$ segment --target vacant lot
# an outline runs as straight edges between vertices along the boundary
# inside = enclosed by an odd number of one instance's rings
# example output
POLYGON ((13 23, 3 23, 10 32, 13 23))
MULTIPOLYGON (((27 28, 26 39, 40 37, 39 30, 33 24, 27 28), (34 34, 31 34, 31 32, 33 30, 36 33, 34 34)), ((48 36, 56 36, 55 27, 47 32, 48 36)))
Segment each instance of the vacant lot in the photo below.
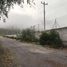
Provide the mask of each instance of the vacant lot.
POLYGON ((9 48, 13 55, 14 55, 15 59, 14 61, 15 61, 18 67, 67 67, 67 50, 66 50, 62 49, 64 50, 59 49, 59 50, 54 49, 44 48, 40 46, 32 44, 22 43, 15 40, 10 39, 6 38, 0 37, 0 42, 2 43, 5 48, 9 48))

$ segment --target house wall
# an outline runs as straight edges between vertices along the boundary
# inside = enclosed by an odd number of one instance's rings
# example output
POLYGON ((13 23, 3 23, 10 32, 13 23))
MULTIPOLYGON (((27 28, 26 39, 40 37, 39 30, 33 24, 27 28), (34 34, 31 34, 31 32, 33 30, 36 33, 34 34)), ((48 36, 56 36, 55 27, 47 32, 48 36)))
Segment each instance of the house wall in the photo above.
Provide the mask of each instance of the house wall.
MULTIPOLYGON (((59 28, 57 29, 53 29, 56 30, 58 33, 59 31, 60 37, 62 40, 64 45, 67 46, 67 28, 59 28)), ((38 33, 35 35, 38 36, 38 39, 40 34, 41 36, 41 33, 38 33)), ((51 30, 46 30, 46 32, 49 32, 51 30)))
POLYGON ((58 31, 60 35, 61 40, 62 38, 63 44, 67 46, 67 28, 63 28, 61 29, 57 29, 57 33, 58 31))

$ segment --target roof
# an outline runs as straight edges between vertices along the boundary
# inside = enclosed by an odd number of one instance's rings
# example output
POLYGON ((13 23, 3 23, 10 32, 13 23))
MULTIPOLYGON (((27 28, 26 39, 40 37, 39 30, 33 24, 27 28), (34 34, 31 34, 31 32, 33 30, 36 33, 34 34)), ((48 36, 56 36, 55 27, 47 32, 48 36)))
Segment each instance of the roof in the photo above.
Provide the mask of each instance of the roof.
MULTIPOLYGON (((58 30, 67 29, 67 27, 63 27, 59 28, 54 28, 53 30, 58 30)), ((50 30, 45 30, 48 31, 52 30, 53 29, 48 29, 50 30)))

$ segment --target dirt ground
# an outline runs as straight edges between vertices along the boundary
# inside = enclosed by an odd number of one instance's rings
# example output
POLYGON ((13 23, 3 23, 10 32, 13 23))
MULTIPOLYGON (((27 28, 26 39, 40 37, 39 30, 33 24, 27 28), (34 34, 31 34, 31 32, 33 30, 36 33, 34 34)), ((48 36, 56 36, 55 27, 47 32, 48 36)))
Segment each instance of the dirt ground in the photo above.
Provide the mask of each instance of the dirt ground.
POLYGON ((41 47, 42 46, 28 43, 22 43, 18 41, 14 40, 8 38, 0 37, 0 42, 5 48, 9 48, 12 53, 15 57, 15 61, 14 59, 15 63, 16 61, 17 67, 67 67, 67 49, 53 49, 41 47))

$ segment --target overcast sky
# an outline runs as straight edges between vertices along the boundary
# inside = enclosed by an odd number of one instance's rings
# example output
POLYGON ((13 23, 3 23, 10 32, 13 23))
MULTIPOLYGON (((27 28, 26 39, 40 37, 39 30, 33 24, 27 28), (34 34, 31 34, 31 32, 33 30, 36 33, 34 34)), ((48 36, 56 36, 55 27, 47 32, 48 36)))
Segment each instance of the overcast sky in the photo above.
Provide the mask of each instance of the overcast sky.
MULTIPOLYGON (((41 1, 45 1, 44 0, 36 0, 36 5, 33 5, 31 8, 25 4, 24 3, 24 7, 22 8, 16 5, 15 5, 14 9, 11 9, 9 13, 9 17, 6 22, 7 23, 3 23, 1 20, 0 23, 1 21, 0 26, 1 27, 14 27, 17 28, 15 27, 20 28, 22 29, 23 28, 27 28, 28 26, 28 28, 34 25, 36 25, 36 29, 37 27, 37 25, 40 24, 40 28, 43 28, 43 4, 42 6, 41 1)), ((62 27, 67 26, 67 0, 46 0, 46 3, 47 1, 48 5, 46 5, 46 29, 52 28, 54 23, 55 18, 56 18, 58 26, 58 27, 62 27)))

